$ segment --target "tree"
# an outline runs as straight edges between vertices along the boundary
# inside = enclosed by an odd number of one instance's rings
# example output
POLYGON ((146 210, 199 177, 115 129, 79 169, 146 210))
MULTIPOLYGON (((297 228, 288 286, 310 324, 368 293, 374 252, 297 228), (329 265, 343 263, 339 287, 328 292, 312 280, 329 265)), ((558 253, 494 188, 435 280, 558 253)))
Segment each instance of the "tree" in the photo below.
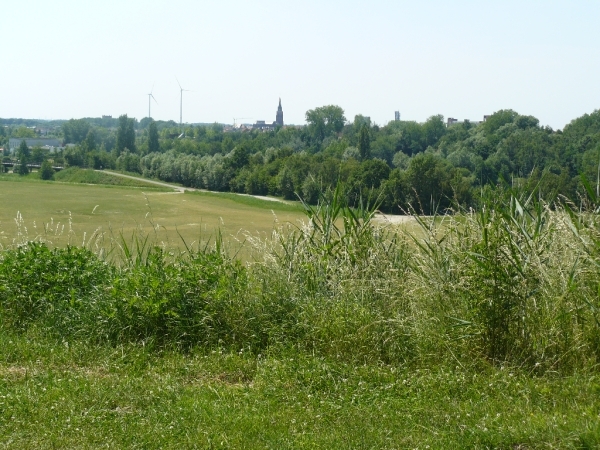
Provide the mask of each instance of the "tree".
POLYGON ((397 168, 403 170, 407 169, 410 161, 410 157, 403 152, 399 151, 394 155, 393 160, 393 165, 397 168))
POLYGON ((140 157, 136 154, 134 154, 126 150, 119 157, 116 161, 116 166, 118 170, 141 173, 140 162, 140 157))
POLYGON ((85 139, 88 134, 90 130, 90 124, 86 120, 82 119, 71 119, 63 124, 62 129, 65 143, 71 143, 76 144, 81 143, 85 139))
POLYGON ((17 169, 19 175, 26 175, 29 173, 29 169, 27 165, 27 161, 25 160, 21 160, 19 164, 17 169))
POLYGON ((160 152, 159 140, 156 122, 152 120, 150 123, 148 131, 148 149, 149 153, 160 152))
POLYGON ((126 148, 131 152, 135 152, 135 138, 134 119, 129 119, 126 114, 119 117, 119 124, 117 132, 117 137, 115 149, 116 154, 117 158, 126 148))
POLYGON ((18 167, 18 173, 21 175, 25 175, 29 173, 29 169, 27 165, 29 160, 30 155, 30 151, 27 145, 25 140, 22 140, 20 145, 17 151, 17 155, 19 159, 20 163, 18 167))
POLYGON ((307 111, 305 116, 308 123, 308 132, 314 143, 319 144, 327 137, 335 133, 341 132, 344 126, 346 119, 344 115, 344 111, 341 107, 333 105, 326 106, 320 107, 307 111))
POLYGON ((398 151, 402 151, 410 156, 423 151, 426 149, 426 141, 423 128, 420 124, 410 121, 405 122, 400 122, 399 129, 400 127, 400 136, 398 140, 397 149, 398 151))
POLYGON ((291 172, 287 167, 284 167, 280 173, 278 178, 278 189, 281 195, 287 200, 291 200, 296 198, 295 189, 291 172))
POLYGON ((47 150, 45 150, 40 147, 34 147, 31 152, 31 157, 30 159, 32 163, 37 164, 41 164, 46 158, 46 156, 47 150))
POLYGON ((85 139, 82 144, 82 146, 86 152, 88 152, 96 150, 96 140, 95 131, 92 129, 90 129, 87 134, 85 139))
POLYGON ((35 131, 32 129, 28 128, 24 126, 22 126, 12 132, 12 136, 16 138, 35 138, 36 136, 35 131))
POLYGON ((439 140, 443 137, 447 130, 443 120, 443 115, 436 115, 430 117, 423 126, 424 135, 425 135, 426 146, 435 146, 439 140))
POLYGON ((359 136, 359 140, 358 144, 361 160, 365 161, 370 158, 371 154, 370 153, 370 132, 369 128, 367 124, 363 124, 360 129, 359 136))
POLYGON ((425 153, 420 153, 411 159, 407 170, 403 174, 409 199, 413 207, 421 210, 420 213, 431 214, 439 208, 443 208, 447 206, 452 195, 451 185, 449 184, 450 178, 448 163, 436 154, 427 152, 425 153))
POLYGON ((246 145, 242 144, 234 149, 231 156, 228 160, 229 165, 235 170, 239 170, 248 164, 249 158, 249 153, 246 145))
POLYGON ((361 185, 366 188, 377 188, 389 177, 390 169, 387 163, 378 159, 363 161, 354 175, 359 180, 361 185))
POLYGON ((355 116, 353 125, 355 130, 355 131, 361 129, 363 125, 365 125, 369 127, 371 126, 371 121, 370 117, 367 117, 360 114, 356 115, 355 116))
POLYGON ((80 146, 72 146, 67 148, 64 152, 64 159, 68 167, 69 166, 74 166, 83 167, 85 162, 85 156, 83 150, 80 146))
POLYGON ((500 110, 487 117, 486 121, 482 124, 484 129, 487 134, 491 134, 507 123, 512 123, 518 117, 518 113, 512 110, 500 110))
POLYGON ((139 121, 139 129, 144 129, 148 127, 151 122, 152 124, 153 120, 153 119, 149 117, 145 117, 139 121))
POLYGON ((25 140, 22 140, 19 147, 17 151, 17 155, 19 159, 28 159, 30 155, 30 150, 25 140))
POLYGON ((51 164, 48 160, 44 160, 41 165, 39 174, 41 179, 46 180, 50 180, 52 179, 54 174, 54 170, 51 164))

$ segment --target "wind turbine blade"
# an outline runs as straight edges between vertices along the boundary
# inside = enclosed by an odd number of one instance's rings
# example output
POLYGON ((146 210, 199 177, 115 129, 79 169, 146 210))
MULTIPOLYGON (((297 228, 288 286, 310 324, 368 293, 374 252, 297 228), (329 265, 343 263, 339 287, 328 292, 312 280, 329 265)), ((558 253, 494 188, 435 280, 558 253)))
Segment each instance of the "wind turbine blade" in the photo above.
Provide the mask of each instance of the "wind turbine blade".
POLYGON ((176 78, 177 82, 181 90, 183 90, 177 78, 176 76, 176 78))
POLYGON ((151 99, 155 99, 154 100, 157 105, 158 103, 153 95, 154 94, 150 94, 150 96, 153 98, 151 99))

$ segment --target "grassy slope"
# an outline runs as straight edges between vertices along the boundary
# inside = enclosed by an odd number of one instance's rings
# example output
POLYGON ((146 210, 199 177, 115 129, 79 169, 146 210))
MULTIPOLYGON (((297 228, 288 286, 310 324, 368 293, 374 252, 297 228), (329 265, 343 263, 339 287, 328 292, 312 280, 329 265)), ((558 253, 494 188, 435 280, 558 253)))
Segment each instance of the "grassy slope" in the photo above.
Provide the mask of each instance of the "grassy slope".
POLYGON ((600 442, 598 382, 591 378, 577 375, 565 378, 534 378, 505 370, 478 371, 437 367, 422 370, 385 366, 354 366, 303 354, 281 352, 256 358, 239 354, 213 352, 184 355, 165 352, 159 354, 140 346, 105 348, 0 334, 0 439, 7 448, 93 448, 107 445, 113 448, 424 448, 595 448, 600 442))
MULTIPOLYGON (((72 167, 55 173, 53 181, 59 183, 76 183, 97 184, 113 186, 140 187, 158 190, 168 191, 168 188, 164 188, 144 182, 111 175, 103 172, 99 172, 89 169, 81 169, 76 167, 72 167)), ((32 172, 24 177, 13 173, 0 173, 0 181, 27 182, 52 183, 52 181, 45 181, 40 179, 38 172, 32 172)))
POLYGON ((90 169, 81 169, 76 167, 72 167, 62 171, 58 172, 54 175, 54 179, 61 182, 78 183, 97 184, 123 186, 128 186, 150 188, 155 188, 163 190, 169 190, 164 188, 141 181, 116 176, 102 172, 95 171, 90 169))
POLYGON ((85 234, 88 239, 97 229, 108 235, 118 235, 121 231, 127 236, 140 227, 151 233, 156 242, 165 242, 169 246, 181 246, 180 234, 189 244, 213 236, 219 227, 230 242, 245 240, 240 231, 244 230, 252 234, 271 232, 276 219, 280 222, 297 222, 303 215, 298 207, 284 204, 229 194, 195 193, 178 194, 166 189, 151 187, 145 188, 45 182, 27 177, 21 178, 9 174, 0 177, 0 229, 0 244, 7 246, 20 233, 27 233, 30 239, 45 233, 43 224, 53 223, 48 233, 51 241, 59 245, 69 241, 80 245, 85 234), (14 225, 17 212, 23 217, 23 225, 19 228, 14 225), (65 228, 60 236, 55 236, 56 225, 59 221, 65 228), (68 233, 69 218, 72 223, 72 233, 68 233))

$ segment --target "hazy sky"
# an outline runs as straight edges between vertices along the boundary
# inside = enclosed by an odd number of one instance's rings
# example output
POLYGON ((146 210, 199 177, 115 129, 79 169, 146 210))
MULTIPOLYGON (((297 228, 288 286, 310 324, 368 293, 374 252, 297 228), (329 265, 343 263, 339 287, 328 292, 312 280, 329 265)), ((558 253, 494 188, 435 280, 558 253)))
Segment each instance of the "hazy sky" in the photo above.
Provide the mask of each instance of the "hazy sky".
POLYGON ((433 114, 480 121, 483 115, 507 108, 538 117, 543 125, 560 128, 576 117, 600 107, 600 0, 563 1, 403 1, 399 0, 207 1, 178 0, 162 1, 3 0, 0 6, 0 39, 3 65, 0 75, 0 117, 63 119, 125 114, 140 119, 148 115, 148 95, 152 88, 158 104, 151 105, 153 118, 179 121, 179 90, 176 77, 189 92, 183 92, 183 122, 232 122, 234 118, 274 121, 279 96, 282 100, 285 123, 302 124, 306 110, 332 103, 343 107, 349 120, 356 114, 368 115, 380 125, 392 120, 397 109, 405 120, 423 121, 433 114))

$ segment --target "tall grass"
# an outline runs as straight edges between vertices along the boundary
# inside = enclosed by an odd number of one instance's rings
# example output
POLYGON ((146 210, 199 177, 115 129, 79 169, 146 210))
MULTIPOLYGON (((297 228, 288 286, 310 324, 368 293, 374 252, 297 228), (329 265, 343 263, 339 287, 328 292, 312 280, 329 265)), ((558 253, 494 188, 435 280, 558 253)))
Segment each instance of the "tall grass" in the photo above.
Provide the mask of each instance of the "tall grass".
POLYGON ((23 242, 0 252, 0 326, 20 333, 32 326, 58 336, 113 343, 136 342, 185 350, 198 346, 219 347, 258 353, 289 347, 352 362, 424 365, 436 360, 462 365, 510 365, 532 373, 567 372, 596 366, 600 352, 600 235, 596 213, 548 206, 534 196, 500 188, 484 199, 478 211, 456 209, 456 214, 439 217, 414 217, 422 229, 417 233, 400 233, 373 223, 377 203, 362 202, 354 209, 347 202, 340 186, 323 194, 317 206, 306 205, 306 222, 301 226, 279 225, 268 238, 248 235, 256 260, 244 266, 226 250, 221 239, 177 253, 153 244, 152 235, 136 234, 130 240, 119 235, 109 253, 89 244, 52 249, 42 242, 23 242))

